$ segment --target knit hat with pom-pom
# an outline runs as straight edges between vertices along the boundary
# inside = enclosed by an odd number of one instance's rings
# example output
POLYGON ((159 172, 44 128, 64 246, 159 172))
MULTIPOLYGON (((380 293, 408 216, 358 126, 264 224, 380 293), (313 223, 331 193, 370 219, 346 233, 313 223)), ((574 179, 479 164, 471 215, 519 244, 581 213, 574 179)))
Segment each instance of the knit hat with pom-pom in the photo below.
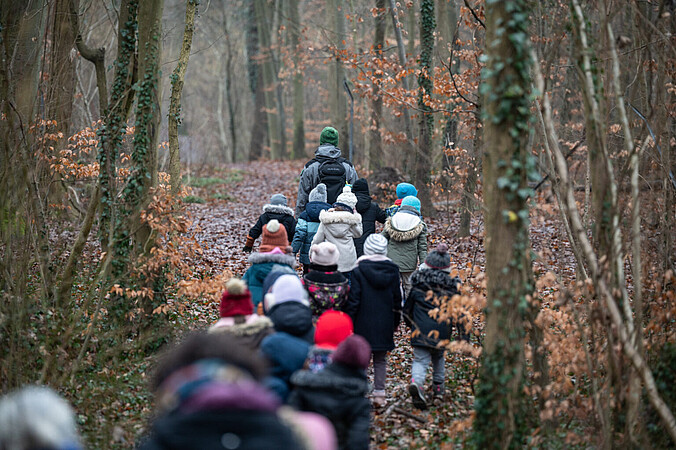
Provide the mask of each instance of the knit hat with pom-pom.
POLYGON ((341 194, 337 198, 335 203, 339 203, 345 205, 347 205, 350 209, 354 209, 357 203, 358 199, 352 191, 350 186, 345 186, 341 194))
POLYGON ((327 191, 325 183, 319 183, 310 193, 308 199, 309 202, 327 202, 327 191))
POLYGON ((271 252, 276 246, 284 250, 289 244, 285 227, 281 226, 278 220, 273 219, 263 226, 262 239, 259 251, 262 252, 271 252))
POLYGON ((237 278, 231 278, 225 285, 226 289, 221 298, 220 305, 220 318, 241 315, 248 315, 252 314, 254 309, 250 293, 245 282, 237 278))
POLYGON ((368 368, 371 357, 371 348, 368 342, 365 338, 357 334, 353 334, 340 343, 333 354, 332 359, 333 363, 339 363, 348 366, 364 369, 368 368))
POLYGON ((430 268, 435 269, 442 270, 446 272, 450 272, 450 256, 448 252, 448 246, 444 243, 440 243, 433 251, 428 254, 425 260, 425 264, 430 268))

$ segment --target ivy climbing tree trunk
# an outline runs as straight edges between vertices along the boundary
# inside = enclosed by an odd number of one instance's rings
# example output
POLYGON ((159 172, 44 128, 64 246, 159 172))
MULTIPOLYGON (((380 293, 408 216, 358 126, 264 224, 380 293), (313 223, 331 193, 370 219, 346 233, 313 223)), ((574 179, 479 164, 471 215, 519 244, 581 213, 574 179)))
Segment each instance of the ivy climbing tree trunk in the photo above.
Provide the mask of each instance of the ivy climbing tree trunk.
POLYGON ((179 192, 180 184, 180 152, 178 136, 178 128, 180 121, 181 99, 185 75, 189 59, 195 23, 195 18, 198 8, 198 0, 188 0, 186 6, 186 11, 185 26, 182 46, 180 51, 178 63, 171 76, 171 86, 172 84, 168 121, 168 132, 170 159, 171 193, 175 195, 179 192))
MULTIPOLYGON (((110 239, 113 234, 113 226, 115 222, 116 206, 116 171, 117 159, 122 149, 123 141, 126 131, 126 123, 133 103, 134 93, 132 87, 135 77, 137 19, 138 9, 138 0, 123 0, 120 7, 117 56, 114 65, 114 76, 108 101, 108 108, 103 117, 103 123, 98 133, 99 137, 98 151, 100 200, 99 237, 102 249, 108 252, 110 239)), ((103 97, 103 92, 99 88, 99 96, 103 97)))
POLYGON ((432 60, 434 48, 434 33, 436 26, 434 0, 422 0, 420 4, 420 34, 421 50, 419 59, 420 63, 420 72, 418 76, 419 91, 418 100, 418 106, 421 111, 419 127, 420 134, 419 143, 415 156, 414 183, 418 190, 418 196, 422 205, 423 214, 434 216, 436 212, 433 205, 428 184, 432 162, 433 143, 432 138, 434 131, 434 117, 431 108, 426 100, 433 95, 433 86, 432 75, 433 67, 432 60))
POLYGON ((529 223, 528 198, 532 192, 527 183, 529 174, 535 171, 535 161, 527 150, 530 113, 530 91, 528 39, 528 2, 524 0, 499 1, 493 0, 486 4, 486 63, 481 90, 483 96, 485 157, 483 165, 485 202, 487 299, 486 314, 486 333, 475 404, 476 416, 473 429, 473 439, 477 448, 522 448, 526 435, 523 421, 524 337, 524 316, 529 307, 528 300, 533 291, 528 229, 529 223))
POLYGON ((136 117, 133 148, 131 158, 131 172, 123 191, 123 203, 118 215, 115 228, 114 255, 112 266, 113 278, 117 280, 127 272, 132 249, 132 241, 134 253, 139 254, 149 251, 152 243, 150 226, 141 220, 141 213, 150 201, 151 188, 155 186, 157 181, 157 147, 161 115, 159 74, 161 57, 161 19, 164 0, 147 0, 140 3, 138 9, 138 62, 139 84, 137 90, 137 104, 135 112, 136 117))
POLYGON ((293 159, 305 157, 304 114, 304 94, 302 50, 300 46, 300 33, 301 25, 298 7, 298 0, 290 0, 288 3, 288 25, 290 45, 293 56, 294 69, 293 78, 293 139, 290 157, 293 159))

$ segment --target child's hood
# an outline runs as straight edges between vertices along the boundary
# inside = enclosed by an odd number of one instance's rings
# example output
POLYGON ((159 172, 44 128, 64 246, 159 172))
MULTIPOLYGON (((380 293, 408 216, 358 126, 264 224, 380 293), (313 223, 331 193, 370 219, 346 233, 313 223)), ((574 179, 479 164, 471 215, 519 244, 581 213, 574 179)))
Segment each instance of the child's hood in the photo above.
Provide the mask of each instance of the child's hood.
POLYGON ((263 212, 266 213, 274 214, 289 215, 294 216, 294 210, 290 207, 283 205, 279 205, 267 204, 263 206, 263 212))
POLYGON ((319 220, 325 227, 332 236, 341 238, 346 237, 350 237, 352 234, 352 227, 361 223, 361 216, 355 212, 354 214, 343 211, 329 211, 322 211, 319 216, 319 220))
POLYGON ((400 209, 392 216, 391 221, 391 225, 393 229, 404 232, 412 230, 422 223, 422 219, 415 211, 411 211, 405 207, 400 207, 400 209))

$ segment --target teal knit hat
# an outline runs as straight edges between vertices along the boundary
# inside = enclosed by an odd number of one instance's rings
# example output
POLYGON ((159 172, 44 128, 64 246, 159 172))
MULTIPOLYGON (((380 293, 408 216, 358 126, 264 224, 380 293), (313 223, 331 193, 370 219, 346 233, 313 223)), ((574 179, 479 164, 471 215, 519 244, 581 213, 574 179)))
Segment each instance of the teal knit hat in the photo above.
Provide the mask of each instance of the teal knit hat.
POLYGON ((339 136, 338 132, 335 128, 331 127, 325 127, 322 131, 320 137, 320 145, 326 144, 330 144, 337 147, 339 143, 339 136))

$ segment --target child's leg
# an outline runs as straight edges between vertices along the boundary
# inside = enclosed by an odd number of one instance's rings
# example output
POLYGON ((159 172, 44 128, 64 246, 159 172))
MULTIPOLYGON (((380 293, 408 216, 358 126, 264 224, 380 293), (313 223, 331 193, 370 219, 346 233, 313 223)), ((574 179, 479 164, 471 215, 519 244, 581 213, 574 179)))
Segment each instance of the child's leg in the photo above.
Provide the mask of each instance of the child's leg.
POLYGON ((374 390, 379 391, 385 390, 386 373, 387 363, 386 359, 387 355, 387 351, 373 351, 374 377, 374 390))
POLYGON ((412 378, 412 382, 422 388, 425 384, 426 372, 431 360, 430 350, 424 347, 413 346, 413 360, 411 372, 412 378))
POLYGON ((444 350, 440 349, 436 349, 431 351, 431 358, 433 366, 433 384, 443 384, 445 377, 445 363, 444 350))

